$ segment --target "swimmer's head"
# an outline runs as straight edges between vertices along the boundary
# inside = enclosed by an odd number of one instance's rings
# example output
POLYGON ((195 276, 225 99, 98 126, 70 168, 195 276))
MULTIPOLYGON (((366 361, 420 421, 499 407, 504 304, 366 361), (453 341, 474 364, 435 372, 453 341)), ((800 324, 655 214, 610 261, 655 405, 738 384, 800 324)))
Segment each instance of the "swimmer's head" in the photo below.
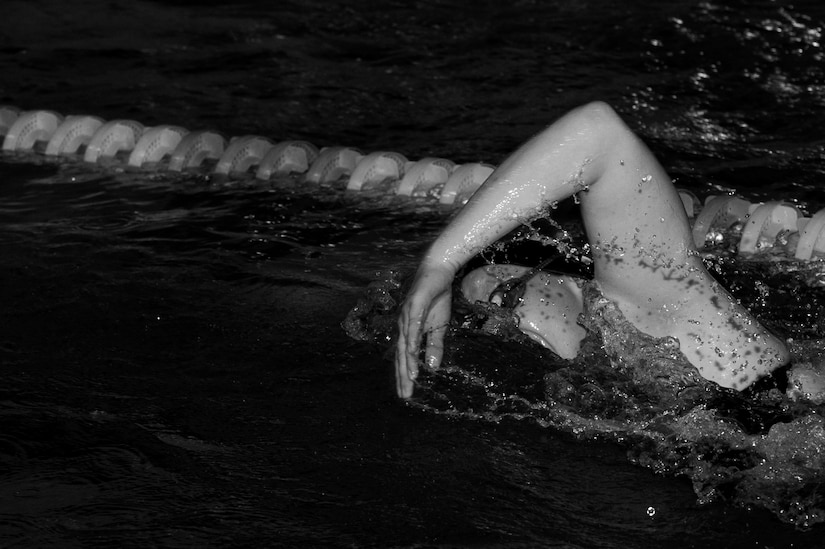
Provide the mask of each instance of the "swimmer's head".
POLYGON ((474 270, 467 274, 463 279, 461 285, 461 290, 466 299, 472 303, 478 301, 489 302, 494 292, 500 285, 508 280, 521 276, 530 270, 525 267, 513 265, 489 265, 474 270))
POLYGON ((498 279, 487 272, 486 268, 479 268, 470 272, 462 279, 461 286, 462 293, 466 299, 472 303, 479 301, 487 302, 495 288, 501 283, 498 279))

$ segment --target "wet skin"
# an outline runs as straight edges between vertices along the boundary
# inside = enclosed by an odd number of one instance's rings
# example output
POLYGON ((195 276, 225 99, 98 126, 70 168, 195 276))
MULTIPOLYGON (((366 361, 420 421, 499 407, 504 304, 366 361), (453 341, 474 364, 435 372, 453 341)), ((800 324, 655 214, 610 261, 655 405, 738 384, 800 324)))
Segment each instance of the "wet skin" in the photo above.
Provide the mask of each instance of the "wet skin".
POLYGON ((434 369, 441 363, 445 331, 450 317, 451 283, 458 269, 473 256, 521 224, 548 214, 557 202, 578 194, 594 264, 594 278, 605 296, 615 301, 629 321, 642 331, 656 337, 672 336, 679 340, 682 352, 704 377, 726 387, 741 390, 788 361, 788 351, 784 343, 765 329, 710 276, 699 258, 680 197, 659 162, 607 104, 593 102, 567 114, 514 152, 491 176, 430 247, 420 265, 399 317, 399 337, 396 352, 396 378, 398 395, 405 398, 412 396, 422 346, 425 364, 434 369))

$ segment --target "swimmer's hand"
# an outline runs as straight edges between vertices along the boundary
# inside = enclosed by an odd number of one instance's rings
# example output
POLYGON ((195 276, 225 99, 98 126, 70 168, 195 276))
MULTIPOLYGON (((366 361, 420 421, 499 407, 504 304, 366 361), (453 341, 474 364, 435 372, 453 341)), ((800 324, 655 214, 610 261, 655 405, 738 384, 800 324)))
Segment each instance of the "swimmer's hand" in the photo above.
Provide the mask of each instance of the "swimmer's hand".
POLYGON ((397 392, 399 397, 408 398, 412 395, 415 381, 419 372, 419 357, 422 344, 422 340, 426 338, 426 347, 424 351, 424 360, 427 368, 437 368, 440 364, 443 356, 444 338, 451 314, 451 288, 455 270, 442 266, 435 267, 422 265, 416 275, 411 288, 402 306, 398 321, 399 333, 395 359, 397 392))

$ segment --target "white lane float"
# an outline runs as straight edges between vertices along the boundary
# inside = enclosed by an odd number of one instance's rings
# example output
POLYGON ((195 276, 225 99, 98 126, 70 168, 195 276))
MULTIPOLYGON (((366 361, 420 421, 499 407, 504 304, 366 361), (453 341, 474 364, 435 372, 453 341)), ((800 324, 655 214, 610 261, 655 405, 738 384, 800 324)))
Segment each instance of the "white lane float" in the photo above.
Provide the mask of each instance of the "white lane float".
POLYGON ((408 167, 396 191, 399 196, 428 196, 431 191, 443 187, 456 167, 455 163, 447 159, 429 157, 418 160, 408 167))
POLYGON ((386 180, 398 181, 402 179, 407 165, 411 164, 401 153, 391 152, 373 152, 360 159, 350 175, 347 186, 348 190, 360 191, 366 185, 380 183, 386 180))
POLYGON ((814 253, 821 254, 825 254, 825 209, 820 210, 810 218, 802 218, 797 222, 800 229, 800 235, 795 254, 795 259, 808 260, 812 258, 814 253))
POLYGON ((751 211, 749 219, 744 226, 740 240, 739 249, 739 254, 753 254, 767 247, 772 247, 778 234, 782 231, 796 231, 799 212, 795 207, 775 201, 771 201, 760 205, 751 211))
POLYGON ((702 207, 701 202, 695 194, 689 191, 679 188, 678 193, 689 219, 694 219, 702 207))
POLYGON ((463 206, 475 192, 494 171, 495 167, 488 164, 480 163, 467 163, 459 166, 453 171, 448 180, 443 187, 439 201, 441 204, 463 206))
POLYGON ((162 125, 145 129, 130 155, 127 164, 133 167, 142 167, 148 164, 156 164, 173 153, 183 138, 189 131, 178 126, 162 125))
POLYGON ((172 154, 168 164, 168 170, 179 172, 187 169, 200 168, 206 160, 217 162, 222 156, 226 148, 226 139, 219 133, 212 131, 195 131, 184 135, 172 154))
POLYGON ((258 135, 245 135, 229 140, 229 145, 226 149, 215 167, 214 173, 224 175, 228 175, 234 173, 247 173, 251 168, 259 165, 269 151, 275 144, 265 137, 258 135))
POLYGON ((110 159, 122 152, 131 152, 134 148, 144 131, 144 126, 139 122, 132 120, 113 120, 103 124, 92 137, 88 144, 84 153, 84 162, 95 163, 105 159, 110 159))
POLYGON ((692 232, 696 247, 700 249, 704 247, 707 234, 714 228, 728 229, 733 224, 747 219, 752 205, 749 201, 733 196, 715 196, 711 195, 705 201, 704 207, 694 221, 692 232))
POLYGON ((63 121, 53 134, 46 147, 45 154, 48 156, 60 156, 77 154, 81 147, 88 146, 93 136, 105 122, 99 117, 84 115, 68 115, 63 121))
POLYGON ((3 151, 12 151, 25 152, 33 150, 37 143, 47 143, 51 138, 63 120, 62 115, 52 111, 39 110, 22 112, 14 121, 5 136, 2 147, 3 151))
POLYGON ((292 173, 306 173, 319 154, 317 147, 305 141, 296 140, 279 142, 269 150, 261 161, 256 172, 256 178, 267 181, 273 176, 282 175, 288 175, 292 173))
POLYGON ((272 141, 264 137, 256 135, 247 135, 232 139, 215 167, 214 174, 228 175, 234 173, 246 173, 253 167, 257 167, 263 159, 269 150, 273 148, 274 144, 272 141))
POLYGON ((355 149, 346 147, 330 147, 321 149, 319 155, 309 168, 304 177, 305 181, 309 183, 333 183, 352 173, 358 163, 365 156, 355 149))

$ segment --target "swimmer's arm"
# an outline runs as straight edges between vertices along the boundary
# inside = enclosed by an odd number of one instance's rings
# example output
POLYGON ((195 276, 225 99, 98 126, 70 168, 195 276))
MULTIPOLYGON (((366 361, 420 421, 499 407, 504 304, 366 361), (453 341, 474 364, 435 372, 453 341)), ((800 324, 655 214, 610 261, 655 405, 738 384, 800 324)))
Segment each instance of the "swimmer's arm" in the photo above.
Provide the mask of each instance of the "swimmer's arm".
POLYGON ((504 162, 493 173, 456 216, 429 249, 422 264, 423 269, 444 269, 455 274, 460 267, 481 251, 520 225, 542 216, 555 204, 596 183, 602 176, 607 158, 615 155, 619 143, 627 139, 629 132, 610 107, 601 103, 593 103, 572 111, 523 145, 504 162))
POLYGON ((399 333, 395 361, 397 394, 403 398, 410 398, 419 367, 419 352, 422 341, 426 338, 426 347, 424 351, 424 361, 429 368, 437 368, 442 361, 444 336, 450 319, 451 293, 452 282, 455 274, 453 270, 437 267, 426 267, 422 264, 417 272, 410 290, 402 306, 398 321, 399 333))
POLYGON ((396 353, 396 379, 398 395, 406 399, 412 394, 414 381, 418 373, 421 344, 426 335, 425 363, 432 368, 440 366, 443 350, 443 340, 450 314, 451 283, 458 269, 476 254, 520 225, 541 216, 553 203, 563 200, 597 182, 604 171, 606 157, 611 156, 629 132, 609 106, 601 103, 593 103, 570 112, 518 149, 494 172, 430 247, 420 266, 399 317, 399 336, 396 353))

